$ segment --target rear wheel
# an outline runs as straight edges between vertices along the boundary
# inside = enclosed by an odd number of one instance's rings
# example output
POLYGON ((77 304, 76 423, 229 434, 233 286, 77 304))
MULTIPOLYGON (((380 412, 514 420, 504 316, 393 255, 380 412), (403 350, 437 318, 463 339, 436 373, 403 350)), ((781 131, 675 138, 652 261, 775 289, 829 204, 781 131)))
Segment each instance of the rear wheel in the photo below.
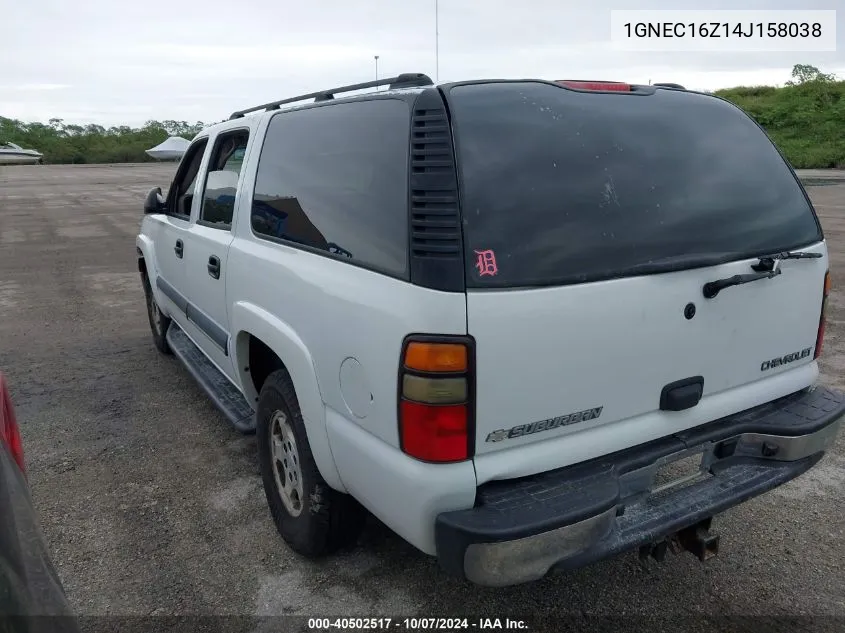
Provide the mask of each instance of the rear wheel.
POLYGON ((260 392, 257 414, 257 439, 261 473, 266 497, 278 532, 293 550, 308 557, 317 557, 354 543, 361 533, 366 515, 364 509, 350 496, 334 490, 328 486, 320 474, 313 457, 293 387, 286 370, 277 370, 267 377, 260 392))
POLYGON ((142 274, 142 281, 144 288, 148 317, 155 345, 158 350, 165 354, 173 354, 166 339, 167 330, 172 320, 163 314, 157 304, 153 295, 147 274, 142 274))

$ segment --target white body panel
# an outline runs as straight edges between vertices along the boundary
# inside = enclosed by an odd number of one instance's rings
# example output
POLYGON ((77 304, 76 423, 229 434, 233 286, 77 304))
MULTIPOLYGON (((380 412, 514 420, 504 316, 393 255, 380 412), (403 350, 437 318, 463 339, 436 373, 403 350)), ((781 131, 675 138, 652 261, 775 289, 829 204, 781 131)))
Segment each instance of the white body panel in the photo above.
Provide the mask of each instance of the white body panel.
POLYGON ((479 480, 530 474, 574 463, 693 427, 796 391, 813 383, 818 371, 810 353, 805 358, 761 372, 761 364, 766 360, 815 347, 825 272, 828 264, 824 242, 802 251, 824 253, 824 258, 783 261, 780 276, 722 290, 715 299, 704 299, 701 288, 706 282, 750 271, 752 260, 693 270, 545 289, 468 293, 468 330, 477 342, 477 454, 485 466, 479 480), (679 412, 659 410, 660 394, 666 384, 696 376, 703 376, 703 398, 694 408, 679 412), (490 432, 536 422, 602 406, 600 417, 501 441, 486 441, 490 432), (538 459, 545 451, 528 447, 535 442, 557 447, 554 460, 538 459), (686 320, 683 309, 691 301, 696 307, 695 317, 686 320), (498 462, 495 453, 505 451, 498 462))
POLYGON ((568 427, 566 433, 555 435, 553 431, 537 434, 523 440, 510 440, 512 446, 501 446, 502 450, 491 451, 475 456, 476 475, 479 485, 492 480, 522 477, 599 457, 669 435, 770 401, 783 395, 795 392, 815 382, 819 374, 817 362, 809 362, 769 378, 707 396, 691 410, 676 412, 655 411, 609 423, 589 422, 568 427))
MULTIPOLYGON (((254 238, 237 236, 230 247, 227 278, 230 300, 255 306, 283 321, 310 352, 323 402, 384 442, 398 448, 397 394, 398 366, 403 339, 411 332, 431 332, 460 335, 466 333, 464 295, 427 291, 377 273, 291 247, 254 238), (342 363, 348 358, 355 359, 360 366, 357 382, 351 384, 342 392, 340 380, 342 363), (364 395, 369 403, 359 418, 350 411, 346 400, 358 400, 357 395, 364 395), (369 391, 365 394, 355 394, 356 389, 369 391), (259 265, 262 273, 254 273, 259 265)), ((233 321, 233 334, 239 335, 239 325, 233 321)))
POLYGON ((450 464, 427 464, 408 457, 389 444, 383 442, 343 415, 329 408, 327 415, 327 421, 332 450, 349 492, 382 521, 411 544, 430 555, 436 555, 434 535, 435 519, 439 513, 473 507, 476 491, 476 479, 472 461, 450 464))
MULTIPOLYGON (((184 219, 163 215, 146 216, 143 221, 142 228, 154 243, 156 256, 155 260, 157 275, 175 288, 183 292, 186 286, 186 278, 184 266, 184 257, 180 259, 176 254, 175 247, 177 240, 184 240, 190 229, 190 223, 184 219)), ((168 296, 161 293, 162 297, 161 308, 181 326, 187 321, 183 310, 168 296)), ((151 285, 158 291, 155 279, 151 278, 151 285)))
MULTIPOLYGON (((224 336, 229 330, 229 322, 226 287, 228 254, 232 236, 230 230, 222 230, 194 224, 184 239, 185 292, 189 302, 205 315, 224 336), (208 268, 209 258, 213 256, 219 258, 221 270, 220 277, 216 279, 209 274, 208 268)), ((189 332, 194 340, 199 339, 203 341, 202 349, 222 372, 232 381, 233 377, 232 360, 226 343, 214 340, 202 329, 191 323, 189 332)))

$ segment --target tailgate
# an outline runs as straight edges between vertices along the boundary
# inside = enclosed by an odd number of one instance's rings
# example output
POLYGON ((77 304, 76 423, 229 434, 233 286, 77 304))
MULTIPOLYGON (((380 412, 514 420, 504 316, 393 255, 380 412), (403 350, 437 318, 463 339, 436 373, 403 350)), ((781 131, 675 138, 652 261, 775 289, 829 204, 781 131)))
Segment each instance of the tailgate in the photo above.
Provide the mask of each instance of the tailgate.
MULTIPOLYGON (((561 287, 500 292, 468 292, 467 300, 469 331, 475 338, 477 365, 477 455, 614 425, 640 417, 640 428, 626 424, 620 433, 632 433, 622 442, 631 445, 688 428, 711 421, 715 417, 707 401, 717 394, 730 391, 735 411, 755 405, 752 385, 813 362, 827 257, 783 262, 780 276, 722 290, 715 299, 703 299, 702 286, 709 281, 751 271, 750 260, 706 268, 561 287), (660 410, 661 393, 668 384, 697 377, 703 380, 703 396, 699 404, 685 411, 660 410)), ((769 401, 800 388, 790 381, 782 381, 764 390, 769 401)), ((804 250, 825 253, 824 243, 804 250)))
POLYGON ((461 187, 466 278, 468 334, 476 339, 477 369, 475 455, 479 481, 528 474, 577 462, 672 434, 796 391, 811 384, 819 373, 814 358, 828 260, 823 233, 804 189, 764 132, 737 107, 713 96, 636 86, 627 91, 586 92, 538 81, 455 84, 444 89, 449 101, 461 187), (722 289, 714 298, 705 297, 704 285, 736 276, 778 271, 777 275, 722 289), (769 259, 770 271, 760 269, 761 256, 803 252, 803 259, 769 259))

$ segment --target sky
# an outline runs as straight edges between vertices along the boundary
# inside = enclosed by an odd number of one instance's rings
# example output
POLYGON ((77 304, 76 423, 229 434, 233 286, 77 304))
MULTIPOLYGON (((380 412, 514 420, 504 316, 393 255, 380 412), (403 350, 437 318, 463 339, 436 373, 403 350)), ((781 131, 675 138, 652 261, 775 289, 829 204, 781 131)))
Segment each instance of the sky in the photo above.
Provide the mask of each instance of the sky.
POLYGON ((374 55, 378 55, 378 73, 381 77, 407 72, 423 72, 440 81, 482 78, 606 79, 637 83, 674 82, 699 91, 751 84, 783 85, 795 64, 806 63, 845 79, 845 0, 603 0, 438 0, 438 35, 435 39, 435 0, 154 0, 23 0, 0 0, 3 27, 0 39, 0 116, 44 122, 56 116, 69 123, 138 126, 149 120, 221 121, 235 110, 284 97, 371 79, 376 75, 374 55), (837 52, 729 53, 635 53, 616 50, 610 42, 610 9, 837 9, 837 52))

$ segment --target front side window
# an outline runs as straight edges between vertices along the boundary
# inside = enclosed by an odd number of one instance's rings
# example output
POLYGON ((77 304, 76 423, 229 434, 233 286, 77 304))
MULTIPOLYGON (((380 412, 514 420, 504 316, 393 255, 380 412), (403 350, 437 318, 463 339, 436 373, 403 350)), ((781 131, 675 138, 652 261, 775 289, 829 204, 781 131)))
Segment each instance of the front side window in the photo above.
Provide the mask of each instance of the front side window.
POLYGON ((408 175, 410 112, 408 104, 398 99, 373 99, 279 113, 270 122, 260 158, 251 215, 252 228, 257 235, 282 240, 341 257, 396 276, 403 276, 407 273, 408 175))
POLYGON ((207 144, 207 137, 193 143, 186 152, 181 162, 175 178, 168 195, 168 213, 184 219, 190 218, 197 176, 207 144))

